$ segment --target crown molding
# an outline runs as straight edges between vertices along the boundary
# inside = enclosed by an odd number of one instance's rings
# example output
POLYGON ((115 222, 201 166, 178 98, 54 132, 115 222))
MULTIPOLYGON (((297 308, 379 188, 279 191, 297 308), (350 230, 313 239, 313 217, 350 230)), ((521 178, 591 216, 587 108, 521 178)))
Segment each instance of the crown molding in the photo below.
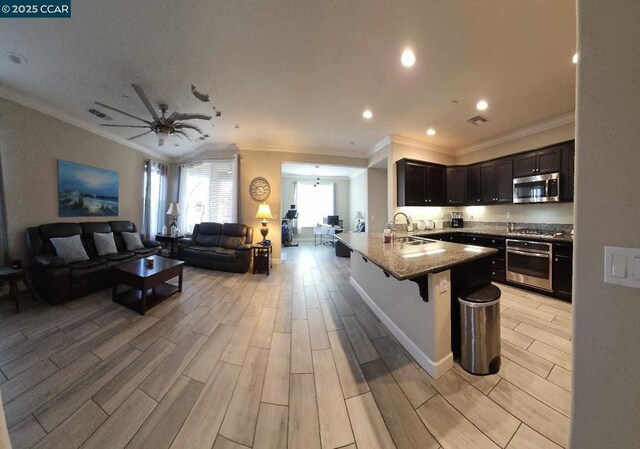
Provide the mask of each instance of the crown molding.
POLYGON ((142 146, 126 139, 114 136, 100 129, 97 129, 77 119, 66 113, 46 105, 31 97, 14 91, 0 85, 0 97, 1 97, 59 120, 124 146, 165 162, 169 161, 171 158, 142 146))
POLYGON ((450 148, 441 146, 423 141, 418 139, 392 134, 390 137, 392 142, 395 143, 408 146, 415 148, 427 150, 440 153, 452 156, 455 156, 455 150, 450 148))
POLYGON ((377 143, 367 152, 367 156, 370 158, 371 157, 379 151, 381 150, 392 143, 392 141, 391 136, 385 136, 384 138, 377 143))
POLYGON ((351 150, 345 150, 329 148, 304 147, 281 145, 266 145, 244 144, 237 144, 238 150, 243 151, 276 152, 299 154, 305 154, 342 157, 357 159, 367 159, 367 154, 365 151, 351 150))
POLYGON ((521 138, 563 126, 575 122, 575 112, 571 112, 554 118, 512 131, 506 134, 486 140, 470 146, 458 149, 455 154, 457 156, 465 155, 473 152, 478 151, 521 138))

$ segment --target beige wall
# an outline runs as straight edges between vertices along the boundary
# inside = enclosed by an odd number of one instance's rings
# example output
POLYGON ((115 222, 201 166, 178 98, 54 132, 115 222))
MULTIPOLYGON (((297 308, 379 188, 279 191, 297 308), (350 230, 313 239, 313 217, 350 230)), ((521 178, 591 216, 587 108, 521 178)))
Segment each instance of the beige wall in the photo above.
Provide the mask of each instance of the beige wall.
POLYGON ((144 162, 149 156, 54 118, 0 97, 0 149, 2 160, 8 227, 10 257, 21 257, 25 263, 28 258, 24 242, 24 232, 27 227, 53 222, 104 221, 114 219, 133 220, 140 228, 142 219, 144 162), (119 172, 119 217, 58 217, 57 159, 63 159, 119 172))
POLYGON ((508 155, 541 147, 575 138, 575 124, 571 123, 543 131, 496 145, 456 157, 457 164, 463 165, 476 163, 508 155))
POLYGON ((365 218, 365 225, 368 225, 369 221, 369 213, 367 201, 367 178, 368 180, 367 170, 363 170, 362 172, 352 177, 350 181, 349 200, 350 200, 349 209, 349 213, 351 226, 347 230, 351 231, 355 230, 356 222, 355 218, 358 211, 362 212, 365 218))
MULTIPOLYGON (((266 202, 270 205, 271 210, 275 218, 269 222, 269 232, 268 237, 273 243, 273 253, 274 259, 280 259, 281 255, 280 215, 282 194, 281 171, 282 162, 321 164, 360 167, 367 167, 367 159, 296 153, 244 150, 238 150, 240 157, 241 187, 240 185, 243 222, 254 227, 256 235, 259 237, 260 220, 254 218, 259 204, 250 198, 248 187, 252 179, 258 176, 264 177, 269 181, 271 188, 271 193, 266 202)), ((259 238, 254 238, 255 242, 259 238)))
POLYGON ((367 230, 374 232, 383 230, 385 227, 390 217, 388 215, 388 192, 387 188, 388 182, 388 169, 369 168, 367 172, 367 179, 368 189, 367 200, 368 204, 367 208, 368 212, 367 219, 367 230))
POLYGON ((577 125, 577 162, 575 272, 574 280, 573 397, 571 449, 615 448, 620 449, 640 448, 640 290, 603 283, 604 245, 640 248, 640 210, 638 203, 640 196, 640 128, 638 120, 640 113, 639 77, 640 65, 638 46, 640 39, 640 1, 603 2, 598 0, 578 0, 578 36, 580 59, 578 66, 577 125))

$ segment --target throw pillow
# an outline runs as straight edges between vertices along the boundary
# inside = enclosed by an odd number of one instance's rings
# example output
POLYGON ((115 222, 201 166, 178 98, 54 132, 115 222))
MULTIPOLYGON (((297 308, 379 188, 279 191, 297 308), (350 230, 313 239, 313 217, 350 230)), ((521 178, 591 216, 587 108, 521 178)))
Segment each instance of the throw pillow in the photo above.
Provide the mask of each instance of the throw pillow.
POLYGON ((139 234, 135 232, 122 232, 123 239, 124 239, 127 250, 143 249, 145 245, 143 245, 139 234))
POLYGON ((73 236, 61 238, 51 238, 50 240, 56 251, 56 254, 67 262, 71 262, 89 260, 89 257, 84 247, 83 247, 80 235, 73 235, 73 236))
POLYGON ((102 256, 105 255, 114 254, 118 252, 115 242, 113 232, 109 233, 94 233, 93 235, 94 241, 98 255, 102 256))

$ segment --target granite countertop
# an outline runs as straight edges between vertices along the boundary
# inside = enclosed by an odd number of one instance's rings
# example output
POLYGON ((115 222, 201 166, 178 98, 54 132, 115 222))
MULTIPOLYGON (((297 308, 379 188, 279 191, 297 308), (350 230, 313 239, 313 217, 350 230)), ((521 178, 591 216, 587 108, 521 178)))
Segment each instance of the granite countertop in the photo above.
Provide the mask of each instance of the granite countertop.
MULTIPOLYGON (((437 241, 428 244, 412 246, 396 241, 387 244, 383 243, 383 234, 379 232, 347 233, 337 234, 336 238, 355 251, 399 280, 412 279, 430 273, 440 272, 461 264, 497 253, 497 249, 437 241)), ((407 233, 398 233, 398 238, 403 234, 407 233)), ((426 231, 420 231, 423 235, 426 231)))
POLYGON ((458 233, 493 236, 525 240, 530 240, 563 243, 573 243, 573 236, 568 233, 556 236, 550 236, 530 235, 520 234, 516 232, 510 234, 506 229, 506 225, 504 228, 494 227, 487 227, 473 226, 475 227, 457 228, 448 228, 419 231, 415 230, 411 232, 398 232, 398 235, 427 236, 445 234, 458 233))

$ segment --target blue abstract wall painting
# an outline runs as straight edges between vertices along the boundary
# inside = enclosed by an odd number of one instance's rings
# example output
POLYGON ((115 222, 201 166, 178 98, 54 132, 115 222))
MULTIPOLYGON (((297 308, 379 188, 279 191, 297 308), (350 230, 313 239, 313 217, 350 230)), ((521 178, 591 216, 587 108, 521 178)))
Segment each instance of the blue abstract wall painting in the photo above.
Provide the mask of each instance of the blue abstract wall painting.
POLYGON ((119 174, 116 172, 86 165, 58 159, 58 189, 59 217, 108 216, 117 216, 119 201, 119 174))

